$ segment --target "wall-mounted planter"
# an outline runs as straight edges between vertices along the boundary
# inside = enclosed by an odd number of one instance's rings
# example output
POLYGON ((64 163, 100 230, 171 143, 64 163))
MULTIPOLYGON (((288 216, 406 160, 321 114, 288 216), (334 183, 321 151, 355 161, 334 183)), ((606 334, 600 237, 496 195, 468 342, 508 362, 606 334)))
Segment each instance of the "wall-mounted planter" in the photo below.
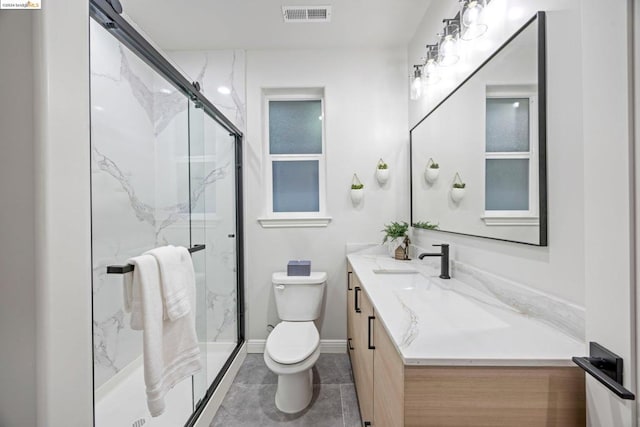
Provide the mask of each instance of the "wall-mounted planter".
POLYGON ((390 173, 389 172, 388 165, 384 162, 382 158, 381 157, 377 165, 376 172, 376 179, 381 186, 385 184, 388 181, 390 173))
POLYGON ((359 204, 362 202, 364 195, 364 186, 355 173, 354 174, 352 180, 350 196, 354 206, 359 204))
POLYGON ((432 184, 438 179, 440 171, 439 164, 434 161, 433 158, 430 158, 427 163, 425 171, 425 180, 430 184, 432 184))
POLYGON ((440 170, 439 168, 435 168, 427 167, 425 170, 425 178, 428 183, 434 183, 437 179, 439 176, 440 170))
POLYGON ((362 188, 358 189, 351 189, 350 195, 351 197, 352 202, 355 206, 361 203, 364 197, 364 190, 365 189, 362 188))
POLYGON ((451 197, 454 202, 458 203, 464 198, 466 190, 466 184, 462 180, 458 172, 456 172, 453 183, 453 187, 451 190, 451 197))
POLYGON ((458 203, 464 198, 466 190, 465 188, 452 188, 451 191, 451 196, 452 200, 456 203, 458 203))
POLYGON ((376 178, 379 184, 382 185, 386 184, 389 178, 390 173, 389 169, 377 169, 376 172, 376 178))

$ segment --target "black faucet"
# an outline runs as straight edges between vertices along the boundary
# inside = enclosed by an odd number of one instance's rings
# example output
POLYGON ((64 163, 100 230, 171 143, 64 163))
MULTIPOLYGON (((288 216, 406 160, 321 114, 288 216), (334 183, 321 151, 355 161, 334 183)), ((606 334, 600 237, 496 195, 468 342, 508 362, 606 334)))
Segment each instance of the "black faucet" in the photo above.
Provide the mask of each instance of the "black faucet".
POLYGON ((417 257, 422 260, 425 256, 437 256, 441 257, 441 274, 438 276, 443 279, 450 279, 449 270, 449 244, 436 244, 432 246, 437 246, 441 247, 441 253, 422 253, 417 257))

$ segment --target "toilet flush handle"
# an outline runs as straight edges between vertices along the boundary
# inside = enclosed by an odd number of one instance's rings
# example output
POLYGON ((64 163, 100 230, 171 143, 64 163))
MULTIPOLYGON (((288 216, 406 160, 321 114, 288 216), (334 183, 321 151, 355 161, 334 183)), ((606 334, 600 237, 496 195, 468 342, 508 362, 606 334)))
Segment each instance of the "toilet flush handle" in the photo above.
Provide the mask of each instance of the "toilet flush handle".
POLYGON ((285 286, 283 285, 276 285, 275 288, 279 290, 284 290, 285 288, 285 286))

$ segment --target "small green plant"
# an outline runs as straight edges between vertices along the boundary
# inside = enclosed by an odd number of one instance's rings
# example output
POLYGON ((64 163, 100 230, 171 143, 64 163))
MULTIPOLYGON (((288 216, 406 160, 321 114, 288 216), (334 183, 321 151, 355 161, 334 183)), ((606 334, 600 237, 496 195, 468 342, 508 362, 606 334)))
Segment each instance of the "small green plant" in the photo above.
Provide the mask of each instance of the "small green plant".
POLYGON ((361 184, 352 184, 351 187, 352 190, 358 190, 363 188, 364 186, 364 185, 360 183, 361 184))
POLYGON ((432 169, 439 169, 439 164, 434 162, 430 164, 429 168, 432 169))
POLYGON ((385 236, 383 240, 383 243, 387 242, 390 238, 392 240, 401 237, 407 236, 409 226, 407 222, 393 222, 389 224, 385 224, 385 228, 381 231, 385 232, 385 236))
POLYGON ((388 165, 385 163, 383 162, 378 164, 377 168, 383 170, 388 169, 388 165))
POLYGON ((462 182, 458 183, 454 183, 453 185, 453 188, 458 189, 464 189, 466 186, 466 184, 462 182))
POLYGON ((439 224, 433 224, 428 221, 424 221, 426 222, 417 222, 413 224, 413 228, 417 228, 429 230, 434 230, 439 228, 439 224))

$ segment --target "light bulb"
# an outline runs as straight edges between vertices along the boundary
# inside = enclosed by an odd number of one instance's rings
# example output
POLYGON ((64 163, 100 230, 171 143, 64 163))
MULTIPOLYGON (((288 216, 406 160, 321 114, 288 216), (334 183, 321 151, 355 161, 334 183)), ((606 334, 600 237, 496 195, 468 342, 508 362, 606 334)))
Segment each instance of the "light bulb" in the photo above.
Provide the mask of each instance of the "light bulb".
POLYGON ((435 73, 437 68, 435 61, 433 59, 429 59, 425 65, 425 67, 424 69, 427 75, 430 75, 435 73))
POLYGON ((471 1, 467 6, 464 12, 462 19, 462 24, 468 27, 477 24, 479 20, 481 10, 481 6, 479 5, 477 1, 471 1))
POLYGON ((441 79, 438 73, 437 62, 433 59, 428 59, 423 68, 423 85, 431 85, 436 83, 441 79))
POLYGON ((445 66, 450 66, 456 63, 459 59, 457 52, 457 40, 451 35, 446 35, 442 41, 439 47, 439 53, 440 57, 439 61, 440 65, 445 66))
POLYGON ((487 31, 488 27, 482 21, 482 13, 484 9, 484 2, 479 0, 472 0, 474 1, 463 2, 462 11, 462 17, 461 21, 462 27, 461 38, 464 40, 472 40, 481 36, 487 31))
POLYGON ((422 80, 420 76, 416 76, 413 80, 411 85, 411 89, 410 96, 411 100, 416 100, 420 98, 422 94, 422 80))

